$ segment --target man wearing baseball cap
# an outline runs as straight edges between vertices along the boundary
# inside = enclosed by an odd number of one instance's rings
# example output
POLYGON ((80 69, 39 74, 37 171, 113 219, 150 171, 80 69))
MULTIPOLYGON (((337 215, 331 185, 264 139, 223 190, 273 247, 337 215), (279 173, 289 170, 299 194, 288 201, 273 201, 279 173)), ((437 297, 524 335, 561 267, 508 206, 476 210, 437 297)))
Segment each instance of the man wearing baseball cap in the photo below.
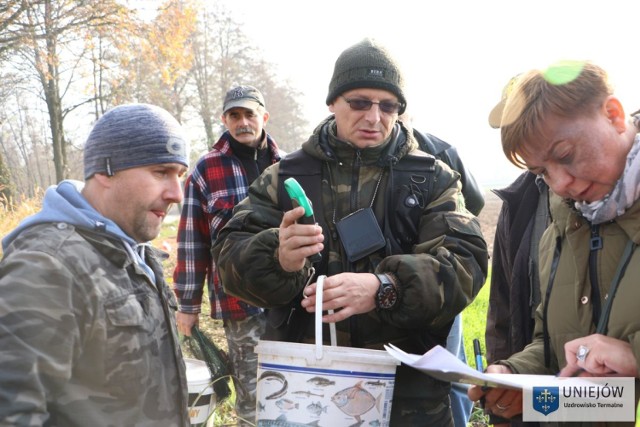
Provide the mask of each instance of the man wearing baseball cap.
POLYGON ((236 390, 236 413, 242 425, 254 425, 256 404, 255 398, 257 359, 254 347, 265 330, 265 317, 263 309, 249 304, 225 293, 220 282, 215 263, 211 253, 211 247, 220 230, 231 217, 234 206, 247 195, 250 184, 270 165, 281 159, 275 140, 264 130, 269 118, 262 93, 253 86, 243 85, 230 89, 226 94, 220 119, 227 129, 209 152, 202 156, 187 179, 185 186, 185 197, 178 232, 178 260, 174 275, 174 288, 179 301, 178 326, 181 333, 190 336, 192 328, 198 324, 202 304, 205 281, 209 292, 210 318, 223 320, 230 358, 235 376, 240 382, 236 390))
POLYGON ((126 426, 189 426, 187 381, 173 312, 174 298, 164 279, 161 261, 167 255, 147 244, 157 236, 171 204, 182 202, 181 178, 188 168, 188 142, 182 127, 166 110, 147 104, 128 104, 113 108, 97 121, 84 145, 84 182, 66 180, 46 190, 41 211, 25 220, 2 241, 4 256, 0 264, 0 384, 0 425, 126 426))
MULTIPOLYGON (((422 354, 437 344, 444 345, 455 316, 474 299, 487 274, 487 249, 477 219, 465 209, 458 173, 420 149, 411 129, 397 118, 407 107, 404 78, 399 65, 387 49, 375 40, 365 39, 344 50, 336 60, 326 100, 331 115, 321 122, 303 146, 269 169, 252 186, 248 197, 238 204, 231 219, 216 240, 213 251, 225 290, 253 304, 269 308, 265 339, 284 341, 315 342, 314 318, 317 275, 324 275, 323 310, 334 310, 322 317, 323 322, 336 324, 338 346, 383 350, 383 345, 391 342, 409 353, 422 354), (307 210, 293 206, 281 183, 290 176, 299 181, 312 203, 317 225, 298 223, 307 210), (321 252, 321 260, 312 263, 308 257, 321 252)), ((387 404, 369 412, 362 401, 370 397, 356 386, 347 401, 340 401, 345 391, 325 389, 326 399, 318 397, 319 404, 344 412, 346 422, 367 425, 378 423, 396 426, 453 426, 449 397, 450 386, 404 365, 397 368, 390 412, 387 404)), ((276 404, 267 398, 262 403, 267 414, 276 404)), ((310 421, 295 419, 291 412, 286 418, 301 423, 310 421)), ((376 389, 375 397, 385 392, 376 389)))

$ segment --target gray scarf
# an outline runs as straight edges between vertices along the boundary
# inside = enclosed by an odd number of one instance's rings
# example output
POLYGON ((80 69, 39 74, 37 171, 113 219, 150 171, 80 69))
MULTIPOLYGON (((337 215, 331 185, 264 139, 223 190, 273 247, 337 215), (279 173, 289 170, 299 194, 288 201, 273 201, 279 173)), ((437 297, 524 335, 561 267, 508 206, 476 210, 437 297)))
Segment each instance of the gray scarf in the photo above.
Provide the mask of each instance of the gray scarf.
MULTIPOLYGON (((585 202, 575 202, 575 208, 588 220, 593 224, 599 224, 610 221, 620 216, 640 198, 640 154, 640 134, 636 134, 633 146, 627 156, 625 168, 622 175, 611 192, 601 200, 589 203, 585 202)), ((640 116, 634 116, 634 123, 637 127, 640 121, 640 116)))

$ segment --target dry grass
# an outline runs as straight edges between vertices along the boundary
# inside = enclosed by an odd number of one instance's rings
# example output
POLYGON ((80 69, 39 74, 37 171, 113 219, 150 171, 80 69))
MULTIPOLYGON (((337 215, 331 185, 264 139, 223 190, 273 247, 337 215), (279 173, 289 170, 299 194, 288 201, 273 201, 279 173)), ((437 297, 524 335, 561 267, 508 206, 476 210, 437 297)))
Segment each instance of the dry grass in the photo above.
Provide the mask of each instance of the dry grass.
MULTIPOLYGON (((14 200, 0 199, 0 236, 4 237, 17 226, 22 219, 39 211, 41 207, 42 196, 45 192, 38 189, 36 197, 28 198, 24 196, 20 196, 18 200, 14 200)), ((0 245, 0 257, 2 257, 3 251, 0 245)))

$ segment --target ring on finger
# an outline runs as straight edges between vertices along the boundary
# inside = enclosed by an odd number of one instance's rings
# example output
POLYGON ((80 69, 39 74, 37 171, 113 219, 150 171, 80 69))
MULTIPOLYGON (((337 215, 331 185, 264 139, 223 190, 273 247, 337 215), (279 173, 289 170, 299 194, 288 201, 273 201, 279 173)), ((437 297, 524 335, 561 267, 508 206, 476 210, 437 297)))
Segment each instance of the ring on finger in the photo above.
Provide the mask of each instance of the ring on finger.
POLYGON ((504 412, 506 410, 511 406, 509 405, 507 405, 503 406, 498 403, 496 403, 496 405, 497 409, 501 412, 504 412))
POLYGON ((576 357, 578 361, 584 362, 586 359, 590 350, 589 348, 583 345, 580 345, 576 354, 576 357))

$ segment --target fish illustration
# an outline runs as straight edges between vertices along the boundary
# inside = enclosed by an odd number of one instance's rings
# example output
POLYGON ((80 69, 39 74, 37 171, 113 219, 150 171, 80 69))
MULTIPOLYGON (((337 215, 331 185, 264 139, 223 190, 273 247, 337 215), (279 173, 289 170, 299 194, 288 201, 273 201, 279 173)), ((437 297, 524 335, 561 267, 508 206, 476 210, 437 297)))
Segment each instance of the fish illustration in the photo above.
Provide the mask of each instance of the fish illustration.
POLYGON ((258 412, 263 412, 265 410, 265 406, 262 402, 258 401, 257 404, 258 402, 258 412))
POLYGON ((275 402, 277 407, 282 410, 289 411, 287 410, 296 409, 299 407, 299 404, 292 401, 288 399, 280 399, 275 402))
POLYGON ((324 398, 324 394, 320 394, 311 392, 307 390, 300 390, 292 392, 292 394, 305 396, 307 397, 314 396, 322 398, 324 398))
POLYGON ((318 420, 306 424, 294 422, 289 422, 284 414, 273 420, 266 420, 262 419, 257 421, 257 427, 305 427, 309 426, 314 427, 319 427, 318 420))
POLYGON ((282 388, 279 390, 265 397, 265 399, 269 400, 276 399, 283 396, 286 392, 288 387, 288 383, 284 375, 278 372, 274 371, 264 371, 259 378, 258 381, 265 380, 269 381, 274 380, 278 381, 282 383, 282 388))
POLYGON ((358 423, 362 422, 360 416, 373 408, 375 406, 379 412, 379 410, 382 394, 381 394, 376 398, 368 391, 362 387, 362 380, 352 387, 347 388, 338 392, 331 397, 332 402, 343 412, 348 415, 355 417, 358 423))
POLYGON ((381 422, 378 420, 373 420, 369 422, 369 425, 372 427, 379 427, 381 426, 381 422))
POLYGON ((317 386, 324 387, 332 385, 335 385, 335 381, 333 381, 323 377, 316 376, 306 381, 309 383, 313 384, 317 386))
POLYGON ((319 402, 309 404, 306 409, 312 414, 317 417, 319 417, 323 412, 327 414, 327 408, 329 407, 325 406, 323 407, 320 401, 317 401, 319 402))

